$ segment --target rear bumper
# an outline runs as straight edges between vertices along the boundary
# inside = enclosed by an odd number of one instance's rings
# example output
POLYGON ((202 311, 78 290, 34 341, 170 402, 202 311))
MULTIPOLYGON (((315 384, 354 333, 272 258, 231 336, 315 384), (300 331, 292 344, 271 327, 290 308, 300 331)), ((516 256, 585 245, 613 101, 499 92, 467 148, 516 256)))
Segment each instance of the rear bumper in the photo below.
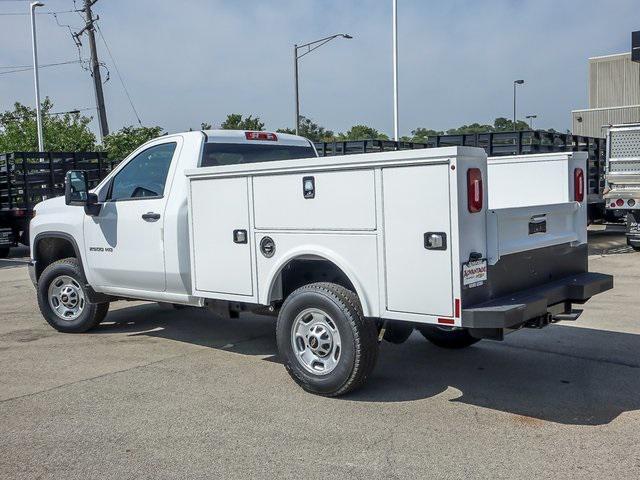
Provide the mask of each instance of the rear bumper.
POLYGON ((515 295, 508 295, 462 309, 462 327, 477 329, 517 329, 532 320, 545 316, 549 313, 552 306, 564 303, 583 303, 593 296, 613 288, 613 277, 609 275, 591 272, 587 272, 562 278, 543 285, 522 291, 515 295))

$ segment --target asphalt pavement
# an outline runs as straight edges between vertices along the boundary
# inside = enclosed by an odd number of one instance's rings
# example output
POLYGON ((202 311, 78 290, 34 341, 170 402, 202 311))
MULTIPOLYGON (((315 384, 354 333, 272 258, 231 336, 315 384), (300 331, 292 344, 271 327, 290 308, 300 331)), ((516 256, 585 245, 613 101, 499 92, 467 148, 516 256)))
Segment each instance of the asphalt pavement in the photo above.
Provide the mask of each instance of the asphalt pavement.
POLYGON ((142 302, 115 302, 104 324, 90 333, 75 335, 57 333, 40 317, 24 263, 27 251, 15 250, 10 259, 0 261, 0 478, 122 479, 205 478, 243 479, 446 478, 549 478, 640 479, 640 254, 626 247, 619 232, 592 233, 590 269, 615 275, 615 289, 590 300, 580 320, 514 333, 503 342, 483 341, 463 351, 446 351, 431 345, 416 333, 403 345, 382 344, 375 372, 363 389, 339 399, 326 399, 305 393, 289 378, 277 357, 273 319, 246 314, 237 320, 222 320, 200 309, 178 309, 142 302))

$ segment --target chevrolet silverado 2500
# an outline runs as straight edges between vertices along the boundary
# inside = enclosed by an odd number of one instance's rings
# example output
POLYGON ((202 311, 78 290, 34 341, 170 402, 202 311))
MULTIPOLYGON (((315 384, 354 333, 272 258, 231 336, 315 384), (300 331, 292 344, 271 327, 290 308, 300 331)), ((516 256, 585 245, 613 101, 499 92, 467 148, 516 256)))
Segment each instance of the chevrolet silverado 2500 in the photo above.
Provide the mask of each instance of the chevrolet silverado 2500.
MULTIPOLYGON (((307 391, 328 396, 340 395, 359 387, 373 370, 380 338, 401 343, 415 327, 430 341, 445 348, 464 348, 483 338, 502 339, 504 334, 524 327, 541 327, 560 320, 575 320, 580 312, 572 307, 613 286, 611 276, 588 272, 583 156, 562 164, 567 170, 552 203, 525 204, 505 203, 497 209, 488 202, 487 159, 484 150, 465 146, 317 158, 313 145, 301 137, 264 132, 204 131, 163 136, 139 147, 94 189, 90 191, 83 171, 68 172, 65 197, 39 203, 30 229, 32 252, 31 271, 42 315, 56 330, 80 333, 98 325, 107 313, 109 302, 119 299, 137 299, 212 308, 217 313, 236 318, 244 310, 277 315, 276 336, 278 349, 289 375, 307 391)), ((512 176, 525 187, 536 178, 512 176)), ((504 189, 510 173, 495 183, 504 189)))

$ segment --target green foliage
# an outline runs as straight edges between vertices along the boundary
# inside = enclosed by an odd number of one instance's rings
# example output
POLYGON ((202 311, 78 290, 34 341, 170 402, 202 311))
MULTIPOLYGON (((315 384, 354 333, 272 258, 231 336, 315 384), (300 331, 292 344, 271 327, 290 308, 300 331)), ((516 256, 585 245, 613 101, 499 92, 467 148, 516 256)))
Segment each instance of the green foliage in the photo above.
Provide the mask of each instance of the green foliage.
MULTIPOLYGON (((52 101, 47 97, 42 103, 41 112, 42 110, 44 146, 46 151, 90 151, 95 150, 95 135, 89 130, 88 125, 91 121, 91 117, 83 116, 78 112, 52 116, 51 111, 53 107, 52 101)), ((24 151, 31 152, 38 151, 36 110, 16 102, 13 109, 0 113, 0 152, 24 151)))
POLYGON ((419 127, 411 131, 412 136, 408 141, 417 142, 426 142, 430 136, 431 137, 444 134, 444 131, 437 131, 432 129, 428 129, 421 127, 419 127))
POLYGON ((264 130, 265 123, 261 122, 259 117, 256 116, 255 118, 250 115, 245 118, 244 119, 242 114, 233 114, 229 114, 226 119, 221 126, 222 129, 237 130, 243 130, 260 131, 264 130))
POLYGON ((514 129, 514 124, 512 120, 507 119, 503 117, 497 117, 494 122, 494 130, 492 131, 498 132, 505 131, 524 130, 528 130, 530 129, 529 125, 525 122, 517 119, 514 129))
MULTIPOLYGON (((334 132, 330 130, 327 130, 323 127, 317 124, 310 119, 300 115, 299 135, 305 137, 313 142, 326 141, 331 141, 334 137, 334 132)), ((292 134, 295 134, 295 129, 287 128, 282 129, 278 129, 277 132, 292 134)))
POLYGON ((359 124, 351 127, 348 131, 344 133, 340 133, 337 138, 340 140, 355 140, 374 139, 387 140, 390 138, 385 134, 380 132, 374 128, 365 125, 359 124))
POLYGON ((468 134, 477 133, 489 132, 496 131, 492 125, 474 123, 467 125, 463 125, 460 127, 452 129, 449 129, 445 132, 450 135, 468 134))
POLYGON ((212 125, 210 123, 202 122, 201 125, 201 130, 210 130, 212 129, 212 125))
POLYGON ((110 159, 118 161, 123 159, 140 145, 148 141, 161 135, 163 130, 160 126, 149 127, 142 127, 127 126, 106 136, 105 135, 103 147, 106 151, 110 159))

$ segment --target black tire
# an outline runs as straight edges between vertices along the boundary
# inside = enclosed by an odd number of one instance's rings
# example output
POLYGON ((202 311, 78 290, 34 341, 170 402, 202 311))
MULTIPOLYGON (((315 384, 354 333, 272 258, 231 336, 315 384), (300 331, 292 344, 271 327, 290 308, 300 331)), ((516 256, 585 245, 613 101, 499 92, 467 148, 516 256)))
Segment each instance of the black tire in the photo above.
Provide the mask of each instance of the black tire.
POLYGON ((0 247, 0 259, 3 259, 8 257, 10 252, 10 247, 0 247))
POLYGON ((635 251, 640 251, 640 245, 631 245, 632 249, 635 251))
POLYGON ((109 302, 99 303, 89 303, 86 287, 86 282, 77 258, 66 258, 50 264, 42 273, 37 283, 37 296, 39 309, 47 322, 58 331, 66 333, 81 333, 96 327, 105 317, 109 308, 109 302), (83 306, 77 318, 64 319, 55 312, 49 301, 49 288, 52 283, 64 276, 74 280, 74 288, 78 291, 78 296, 84 297, 83 306))
POLYGON ((471 336, 467 329, 441 327, 433 325, 422 325, 417 328, 426 339, 438 347, 450 349, 460 349, 468 347, 476 343, 481 340, 471 336))
MULTIPOLYGON (((364 317, 360 303, 355 293, 339 285, 325 282, 306 285, 292 292, 286 299, 279 313, 276 330, 276 336, 279 353, 287 371, 294 380, 306 391, 323 396, 332 397, 342 395, 359 388, 366 380, 374 368, 378 352, 377 329, 374 322, 364 317), (326 314, 329 321, 339 333, 340 347, 336 357, 336 346, 332 344, 332 348, 327 358, 332 356, 337 359, 333 370, 323 374, 310 372, 298 358, 292 339, 292 332, 297 318, 309 308, 326 314)), ((305 348, 312 348, 310 341, 305 348)))

